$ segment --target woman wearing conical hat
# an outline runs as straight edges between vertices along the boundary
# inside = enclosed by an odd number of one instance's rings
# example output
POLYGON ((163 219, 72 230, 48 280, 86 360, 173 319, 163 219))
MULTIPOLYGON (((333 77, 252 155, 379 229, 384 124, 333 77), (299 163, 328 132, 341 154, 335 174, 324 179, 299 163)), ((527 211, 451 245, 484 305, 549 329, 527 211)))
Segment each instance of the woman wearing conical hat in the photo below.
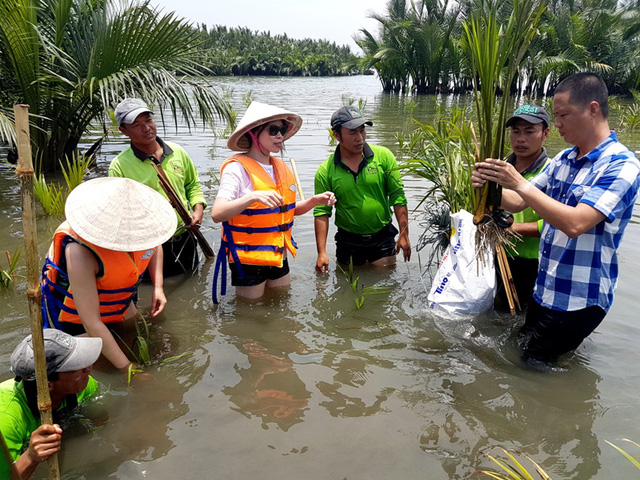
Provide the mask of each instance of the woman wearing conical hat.
POLYGON ((222 295, 226 289, 226 269, 225 260, 228 256, 232 278, 238 296, 248 299, 261 298, 266 288, 287 287, 290 283, 287 255, 296 255, 296 247, 291 235, 294 215, 302 215, 318 204, 332 205, 336 202, 333 192, 326 192, 296 203, 296 182, 293 174, 281 159, 272 155, 281 151, 285 142, 299 130, 303 120, 299 115, 280 108, 253 101, 227 143, 228 148, 239 153, 228 158, 221 167, 220 187, 212 209, 213 222, 223 222, 222 241, 214 275, 213 298, 217 304, 216 286, 218 274, 222 274, 222 295))
POLYGON ((43 268, 41 280, 43 321, 45 328, 54 327, 73 335, 85 334, 102 338, 102 354, 118 369, 126 370, 133 365, 118 345, 107 325, 123 321, 136 313, 135 300, 138 285, 146 268, 149 268, 153 286, 151 315, 156 316, 164 309, 166 298, 163 291, 162 250, 159 246, 174 234, 177 224, 176 216, 170 204, 163 196, 141 183, 126 178, 98 178, 81 184, 70 193, 65 205, 66 220, 57 228, 43 268))

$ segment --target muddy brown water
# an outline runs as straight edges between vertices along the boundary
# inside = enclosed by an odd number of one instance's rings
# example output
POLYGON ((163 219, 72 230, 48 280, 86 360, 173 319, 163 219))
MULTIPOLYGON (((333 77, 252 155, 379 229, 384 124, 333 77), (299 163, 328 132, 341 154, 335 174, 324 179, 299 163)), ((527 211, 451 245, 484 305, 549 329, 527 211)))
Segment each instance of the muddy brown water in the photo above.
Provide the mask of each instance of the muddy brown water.
MULTIPOLYGON (((521 366, 514 335, 523 319, 490 313, 473 319, 439 319, 425 308, 429 278, 422 278, 418 254, 390 271, 358 270, 362 284, 388 287, 386 294, 365 297, 363 308, 357 310, 352 292, 343 274, 334 268, 324 276, 314 274, 315 254, 312 214, 297 218, 293 232, 300 251, 292 266, 292 288, 250 306, 235 301, 232 289, 217 308, 211 302, 213 262, 203 263, 195 275, 166 279, 165 288, 169 302, 163 315, 151 323, 152 366, 128 388, 121 374, 102 369, 93 372, 102 386, 101 396, 86 407, 66 426, 61 464, 64 479, 210 478, 215 479, 463 479, 477 468, 491 466, 484 454, 494 445, 517 449, 533 457, 556 479, 603 479, 636 478, 638 470, 604 441, 609 440, 638 455, 622 438, 640 441, 637 413, 640 409, 640 362, 637 285, 640 274, 640 211, 636 212, 620 251, 621 275, 613 308, 596 332, 554 372, 531 371, 521 366), (158 361, 183 354, 162 364, 158 361)), ((305 124, 288 144, 286 156, 296 158, 305 194, 312 194, 314 171, 332 150, 326 129, 331 113, 348 98, 366 99, 365 113, 374 121, 368 140, 397 150, 394 133, 412 129, 411 114, 422 120, 432 119, 437 101, 445 106, 469 99, 384 95, 374 77, 342 78, 217 78, 240 112, 247 96, 301 113, 305 124)), ((160 135, 185 147, 196 163, 210 205, 217 190, 216 173, 229 152, 214 132, 170 127, 160 135)), ((23 262, 16 287, 0 294, 0 351, 1 379, 10 378, 7 360, 16 343, 29 332, 23 262)), ((11 166, 0 164, 0 225, 3 251, 22 245, 20 192, 11 166)), ((126 143, 117 135, 104 146, 95 175, 105 175, 109 161, 126 143)), ((61 218, 38 217, 40 255, 44 255, 52 234, 61 218)), ((419 204, 424 186, 420 179, 405 179, 411 211, 419 204)), ((206 237, 218 247, 220 231, 206 212, 204 225, 206 237)), ((421 211, 414 211, 409 231, 414 245, 420 232, 421 211)), ((640 135, 623 134, 622 138, 633 150, 640 150, 640 135)), ((142 289, 140 307, 148 312, 151 290, 147 284, 142 289)), ((556 134, 547 145, 552 155, 565 146, 556 134)), ((45 478, 46 472, 41 468, 35 478, 45 478)))

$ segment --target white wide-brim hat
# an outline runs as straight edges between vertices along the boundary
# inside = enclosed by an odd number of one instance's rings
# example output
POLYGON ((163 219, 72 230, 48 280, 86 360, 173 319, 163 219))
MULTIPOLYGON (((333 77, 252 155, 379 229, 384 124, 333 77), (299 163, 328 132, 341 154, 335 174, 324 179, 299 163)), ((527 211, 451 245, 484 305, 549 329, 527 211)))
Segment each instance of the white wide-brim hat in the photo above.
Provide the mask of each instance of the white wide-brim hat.
POLYGON ((298 115, 284 109, 259 102, 253 101, 249 106, 239 124, 228 140, 227 145, 230 150, 245 152, 249 150, 251 144, 245 133, 258 126, 267 123, 278 120, 285 120, 289 125, 289 129, 282 139, 285 141, 292 137, 300 128, 302 124, 302 118, 298 115))
POLYGON ((160 245, 172 237, 177 227, 177 217, 169 201, 153 189, 139 182, 127 178, 111 177, 104 177, 87 181, 75 188, 68 196, 65 207, 66 219, 73 230, 83 239, 100 247, 116 251, 142 251, 160 245))

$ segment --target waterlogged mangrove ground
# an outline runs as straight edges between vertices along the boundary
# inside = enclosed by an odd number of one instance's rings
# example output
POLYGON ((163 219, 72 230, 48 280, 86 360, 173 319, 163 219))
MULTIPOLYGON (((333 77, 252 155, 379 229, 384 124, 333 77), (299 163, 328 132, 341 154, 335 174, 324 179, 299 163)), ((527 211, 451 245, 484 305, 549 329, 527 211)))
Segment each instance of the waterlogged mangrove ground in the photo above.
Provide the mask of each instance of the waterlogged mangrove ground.
MULTIPOLYGON (((475 319, 441 319, 425 309, 429 278, 421 279, 418 256, 388 272, 359 270, 361 284, 389 287, 387 294, 366 297, 363 307, 356 310, 354 296, 342 273, 334 269, 325 277, 314 274, 315 252, 312 215, 297 217, 294 232, 300 253, 292 263, 292 287, 288 292, 249 306, 235 301, 231 293, 216 309, 211 302, 213 262, 205 263, 193 277, 166 279, 167 309, 151 326, 152 353, 156 361, 184 353, 188 354, 151 368, 128 389, 122 375, 106 370, 93 372, 103 386, 101 398, 82 410, 65 434, 61 464, 64 479, 204 478, 321 479, 463 479, 478 466, 490 465, 482 453, 496 445, 519 449, 536 459, 555 479, 601 479, 635 478, 637 470, 604 440, 608 440, 635 451, 620 438, 640 439, 640 427, 635 420, 640 407, 640 351, 637 347, 637 280, 640 276, 640 209, 629 226, 621 252, 621 281, 613 308, 597 332, 554 372, 541 373, 521 367, 514 334, 521 321, 492 313, 475 319)), ((365 113, 375 122, 368 139, 395 149, 394 132, 411 130, 411 112, 422 121, 432 118, 436 99, 382 95, 375 77, 343 78, 224 78, 217 81, 231 89, 235 108, 244 112, 243 99, 250 90, 254 99, 283 106, 301 114, 305 122, 300 132, 289 142, 286 157, 295 156, 305 194, 312 194, 314 170, 330 152, 326 128, 332 111, 342 104, 341 96, 366 99, 365 113)), ((216 172, 229 152, 213 133, 169 129, 160 135, 182 144, 195 160, 210 204, 216 195, 216 172)), ((23 266, 15 290, 0 294, 0 362, 3 380, 10 377, 8 363, 11 350, 29 330, 23 266)), ((2 250, 13 250, 22 243, 19 187, 10 165, 0 165, 0 222, 2 250)), ((126 145, 122 137, 113 137, 103 149, 95 175, 105 175, 109 160, 126 145)), ((52 234, 61 218, 38 218, 40 255, 44 255, 52 234)), ((406 179, 410 210, 416 207, 421 197, 420 180, 406 179)), ((204 225, 207 238, 219 246, 219 231, 206 212, 204 225)), ((410 227, 412 243, 416 243, 421 215, 414 211, 410 227)), ((633 150, 640 150, 640 134, 621 136, 633 150)), ((556 134, 547 145, 552 155, 565 145, 556 134)), ((149 306, 150 289, 143 285, 140 304, 143 310, 149 306)), ((469 99, 443 98, 445 105, 469 99)))

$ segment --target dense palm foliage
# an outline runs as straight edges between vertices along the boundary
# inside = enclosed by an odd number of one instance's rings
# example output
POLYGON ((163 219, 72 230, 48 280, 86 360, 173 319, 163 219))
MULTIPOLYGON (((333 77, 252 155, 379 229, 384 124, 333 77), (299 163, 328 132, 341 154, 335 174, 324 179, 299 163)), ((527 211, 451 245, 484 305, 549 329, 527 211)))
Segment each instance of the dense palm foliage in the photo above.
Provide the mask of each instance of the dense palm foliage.
POLYGON ((424 0, 420 2, 401 0, 392 0, 388 3, 386 15, 375 14, 371 17, 379 23, 381 35, 379 39, 366 29, 361 30, 357 42, 365 53, 364 65, 368 67, 375 66, 386 91, 405 91, 410 84, 417 93, 435 93, 445 88, 449 78, 459 73, 460 55, 456 48, 453 33, 457 26, 457 20, 460 9, 454 2, 435 0, 424 0))
POLYGON ((74 152, 82 136, 93 121, 110 122, 108 114, 124 96, 140 96, 160 110, 168 108, 175 118, 180 113, 190 126, 200 119, 208 124, 219 117, 230 118, 230 108, 207 83, 198 78, 197 55, 201 38, 199 32, 186 22, 170 14, 162 14, 145 3, 124 4, 109 0, 3 0, 0 4, 0 77, 2 84, 0 115, 0 141, 11 141, 11 104, 18 102, 30 104, 32 126, 31 133, 36 152, 44 169, 56 168, 60 160, 74 152))
POLYGON ((356 70, 359 60, 350 50, 348 46, 339 46, 328 41, 307 39, 299 40, 290 38, 286 35, 272 35, 268 32, 255 32, 245 28, 228 28, 224 26, 215 26, 209 29, 205 24, 200 27, 205 40, 202 47, 202 65, 215 75, 269 75, 292 76, 332 76, 349 74, 356 70))
MULTIPOLYGON (((517 77, 508 87, 512 91, 520 90, 542 96, 552 89, 561 78, 581 70, 595 71, 603 76, 611 92, 618 93, 640 88, 640 7, 638 1, 600 0, 575 0, 569 1, 551 0, 539 23, 535 36, 526 52, 517 77)), ((417 93, 466 92, 471 88, 474 77, 467 60, 460 52, 465 33, 463 23, 482 8, 483 1, 463 0, 456 2, 449 0, 389 0, 386 13, 372 15, 380 27, 377 34, 362 29, 356 40, 365 53, 364 67, 376 67, 385 92, 411 89, 417 93)), ((513 1, 500 1, 499 22, 504 23, 513 9, 513 1)))

